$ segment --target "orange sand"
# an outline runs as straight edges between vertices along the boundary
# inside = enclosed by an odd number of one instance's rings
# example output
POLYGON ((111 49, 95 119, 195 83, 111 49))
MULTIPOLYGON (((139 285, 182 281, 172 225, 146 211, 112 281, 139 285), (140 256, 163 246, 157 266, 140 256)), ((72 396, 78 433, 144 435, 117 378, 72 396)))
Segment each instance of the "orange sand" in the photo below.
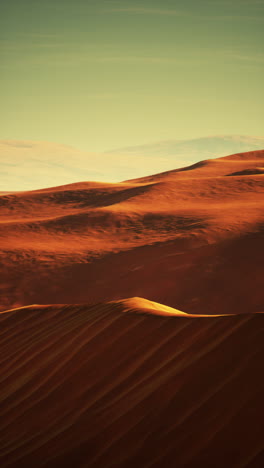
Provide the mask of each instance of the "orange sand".
POLYGON ((2 267, 0 273, 1 310, 36 303, 94 303, 104 300, 113 300, 133 296, 141 296, 195 314, 208 313, 213 314, 245 312, 257 312, 263 308, 264 302, 263 273, 264 257, 263 240, 264 206, 264 151, 257 151, 211 160, 207 160, 186 168, 118 184, 86 182, 36 191, 2 194, 0 198, 0 259, 2 267))

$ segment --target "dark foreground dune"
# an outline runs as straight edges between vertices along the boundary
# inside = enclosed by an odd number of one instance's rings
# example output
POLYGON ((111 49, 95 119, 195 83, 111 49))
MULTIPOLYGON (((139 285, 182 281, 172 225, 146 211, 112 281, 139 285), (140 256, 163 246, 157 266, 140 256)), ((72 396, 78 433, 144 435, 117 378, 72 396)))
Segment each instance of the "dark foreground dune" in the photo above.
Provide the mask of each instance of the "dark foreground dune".
POLYGON ((264 345, 264 316, 260 314, 212 317, 193 317, 141 299, 133 299, 91 306, 81 305, 32 306, 0 313, 0 466, 25 468, 34 467, 83 467, 164 468, 168 467, 221 468, 264 467, 263 422, 264 418, 263 377, 264 345))

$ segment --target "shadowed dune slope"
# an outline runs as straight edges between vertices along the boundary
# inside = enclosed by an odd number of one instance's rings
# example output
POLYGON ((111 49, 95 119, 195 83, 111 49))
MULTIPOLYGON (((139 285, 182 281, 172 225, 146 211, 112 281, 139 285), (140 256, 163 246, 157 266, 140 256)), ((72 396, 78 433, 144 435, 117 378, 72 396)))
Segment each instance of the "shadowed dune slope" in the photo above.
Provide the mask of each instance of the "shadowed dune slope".
POLYGON ((186 314, 139 298, 100 304, 92 306, 80 305, 32 306, 0 313, 0 403, 0 467, 87 467, 100 468, 121 467, 125 468, 204 467, 234 468, 251 467, 262 467, 264 462, 264 447, 262 425, 264 416, 263 377, 264 342, 263 338, 264 316, 260 314, 192 318, 186 314))
POLYGON ((134 296, 142 296, 191 313, 201 314, 205 309, 214 314, 238 312, 257 312, 264 307, 263 271, 264 263, 263 235, 264 217, 264 151, 255 151, 212 160, 206 160, 189 167, 117 184, 85 182, 41 190, 4 194, 0 195, 0 302, 1 310, 34 303, 92 303, 134 296))

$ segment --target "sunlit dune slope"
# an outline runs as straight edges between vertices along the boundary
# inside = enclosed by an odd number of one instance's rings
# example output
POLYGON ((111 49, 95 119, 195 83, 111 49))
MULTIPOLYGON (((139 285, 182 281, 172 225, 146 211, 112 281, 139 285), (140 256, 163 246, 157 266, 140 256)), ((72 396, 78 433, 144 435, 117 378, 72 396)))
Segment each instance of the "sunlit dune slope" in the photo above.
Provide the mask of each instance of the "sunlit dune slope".
POLYGON ((0 313, 0 467, 83 467, 106 468, 115 466, 125 468, 170 467, 262 467, 264 462, 264 449, 262 423, 264 415, 263 382, 262 376, 264 353, 263 326, 264 315, 260 314, 196 318, 172 309, 138 298, 90 306, 82 305, 32 306, 0 313))
POLYGON ((0 251, 2 268, 0 272, 1 310, 32 303, 93 303, 103 300, 113 300, 133 296, 143 296, 149 299, 196 314, 208 309, 212 314, 239 312, 258 312, 264 305, 263 271, 264 261, 263 237, 264 215, 264 151, 255 151, 212 160, 207 160, 185 168, 117 184, 85 182, 41 190, 0 195, 0 251))

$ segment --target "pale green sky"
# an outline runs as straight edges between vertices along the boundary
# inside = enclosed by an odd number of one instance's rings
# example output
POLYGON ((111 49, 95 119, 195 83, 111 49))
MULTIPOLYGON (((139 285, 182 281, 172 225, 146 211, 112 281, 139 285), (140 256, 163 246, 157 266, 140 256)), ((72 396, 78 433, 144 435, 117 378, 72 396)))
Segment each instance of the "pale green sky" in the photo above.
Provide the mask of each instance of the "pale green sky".
POLYGON ((73 0, 0 0, 0 100, 1 104, 0 139, 45 140, 67 144, 91 151, 100 151, 118 147, 169 139, 184 139, 217 134, 263 135, 264 17, 264 0, 258 0, 156 0, 151 1, 73 0))

